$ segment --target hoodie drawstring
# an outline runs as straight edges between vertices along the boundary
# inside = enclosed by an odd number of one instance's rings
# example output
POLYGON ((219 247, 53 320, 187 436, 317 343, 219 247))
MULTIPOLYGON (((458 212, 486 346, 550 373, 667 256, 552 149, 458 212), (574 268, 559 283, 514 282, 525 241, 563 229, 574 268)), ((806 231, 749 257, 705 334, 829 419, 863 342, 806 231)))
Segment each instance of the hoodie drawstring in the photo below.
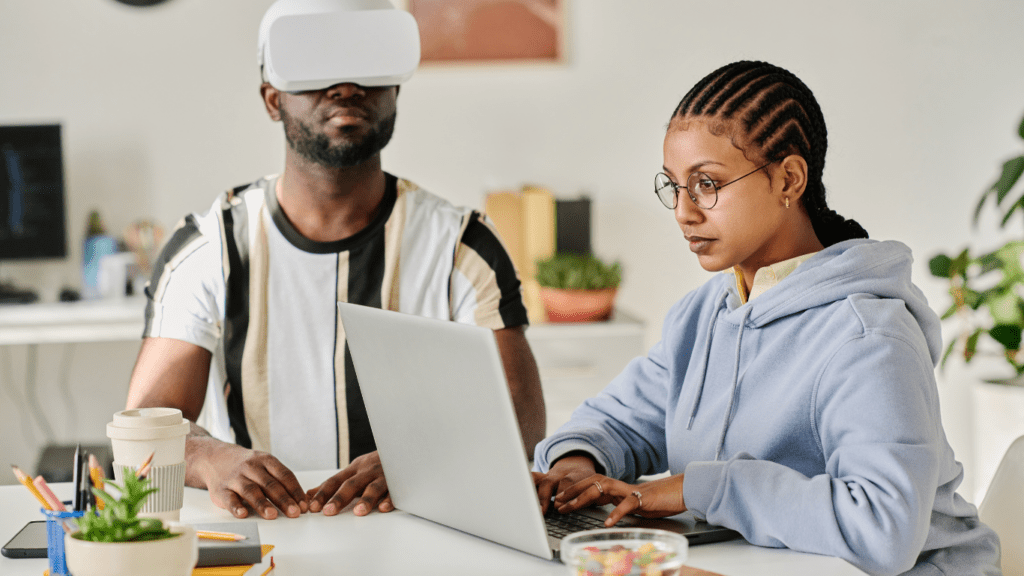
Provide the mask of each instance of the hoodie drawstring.
POLYGON ((721 310, 722 304, 729 294, 726 290, 718 300, 714 308, 715 312, 709 324, 708 333, 705 342, 707 343, 705 352, 705 356, 699 386, 694 399, 687 427, 687 431, 691 429, 700 403, 704 386, 709 363, 712 341, 718 316, 721 310))
POLYGON ((728 406, 723 424, 722 430, 715 457, 715 461, 719 460, 723 449, 727 430, 731 420, 732 413, 736 399, 738 388, 738 376, 740 364, 741 348, 742 338, 746 322, 751 314, 752 308, 748 307, 744 314, 739 327, 736 343, 735 360, 732 389, 728 406))

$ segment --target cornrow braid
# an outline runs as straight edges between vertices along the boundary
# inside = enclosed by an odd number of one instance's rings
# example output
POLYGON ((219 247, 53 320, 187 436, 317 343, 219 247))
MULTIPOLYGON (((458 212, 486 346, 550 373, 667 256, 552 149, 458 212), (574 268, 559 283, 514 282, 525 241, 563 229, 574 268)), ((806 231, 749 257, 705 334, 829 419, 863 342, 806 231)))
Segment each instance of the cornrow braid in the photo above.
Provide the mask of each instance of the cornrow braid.
POLYGON ((808 166, 808 182, 801 200, 819 240, 825 247, 848 239, 869 237, 863 227, 854 220, 846 219, 827 207, 825 187, 822 180, 827 146, 827 130, 822 112, 811 90, 798 78, 789 71, 765 62, 739 61, 722 67, 702 79, 684 96, 673 113, 673 118, 690 119, 704 118, 729 126, 734 130, 733 141, 742 149, 757 153, 762 160, 779 160, 792 153, 804 158, 808 166))

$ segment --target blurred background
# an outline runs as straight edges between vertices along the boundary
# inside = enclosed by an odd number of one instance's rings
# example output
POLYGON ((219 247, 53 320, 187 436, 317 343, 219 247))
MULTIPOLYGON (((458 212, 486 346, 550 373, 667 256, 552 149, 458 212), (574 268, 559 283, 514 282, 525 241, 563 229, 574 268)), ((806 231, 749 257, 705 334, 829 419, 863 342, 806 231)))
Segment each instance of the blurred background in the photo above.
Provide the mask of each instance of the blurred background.
MULTIPOLYGON (((672 110, 688 88, 713 69, 737 59, 766 60, 792 70, 812 88, 825 112, 830 144, 824 176, 832 209, 863 224, 873 238, 901 240, 915 252, 915 280, 938 313, 949 307, 948 284, 928 274, 928 259, 970 245, 983 249, 1022 232, 1019 226, 998 232, 996 211, 985 212, 976 231, 969 222, 979 194, 996 180, 1004 160, 1022 151, 1017 130, 1024 112, 1024 3, 1014 0, 864 0, 857 2, 806 0, 688 2, 676 0, 574 0, 565 3, 563 57, 547 63, 426 64, 401 88, 395 137, 383 153, 384 168, 456 203, 482 209, 486 193, 536 183, 559 197, 591 197, 593 252, 623 266, 617 305, 644 321, 644 346, 657 342, 662 317, 676 300, 710 278, 689 252, 671 212, 658 203, 651 186, 662 163, 662 138, 672 110)), ((189 211, 205 211, 220 191, 281 170, 285 147, 280 126, 268 120, 258 93, 255 32, 270 0, 170 0, 146 9, 106 0, 0 0, 0 124, 62 124, 68 253, 65 258, 0 262, 0 279, 34 290, 42 302, 55 301, 63 287, 81 287, 83 245, 91 210, 99 211, 108 229, 117 232, 143 218, 170 230, 189 211)), ((58 441, 103 441, 110 413, 122 408, 138 342, 40 346, 36 386, 53 420, 49 434, 26 416, 22 386, 28 352, 18 346, 0 347, 0 459, 31 463, 48 434, 58 441), (69 391, 60 392, 62 373, 71 374, 69 391)), ((1000 364, 965 367, 953 360, 939 378, 947 434, 967 473, 961 493, 974 502, 988 480, 978 471, 972 381, 1008 375, 1000 364)))

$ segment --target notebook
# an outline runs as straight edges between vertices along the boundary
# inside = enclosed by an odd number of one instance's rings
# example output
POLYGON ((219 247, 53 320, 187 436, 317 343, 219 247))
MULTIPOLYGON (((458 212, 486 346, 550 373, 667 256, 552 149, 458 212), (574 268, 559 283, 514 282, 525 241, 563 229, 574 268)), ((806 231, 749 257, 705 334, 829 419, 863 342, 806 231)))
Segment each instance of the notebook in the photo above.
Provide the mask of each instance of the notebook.
POLYGON ((201 523, 193 525, 195 529, 217 532, 224 532, 240 534, 246 537, 244 540, 230 541, 207 539, 202 538, 198 539, 198 556, 197 567, 204 567, 239 565, 251 565, 260 563, 263 554, 259 535, 258 524, 254 521, 237 521, 233 522, 209 523, 201 523))
MULTIPOLYGON (((483 327, 425 318, 346 303, 337 303, 346 338, 390 492, 396 509, 542 558, 557 559, 561 534, 549 535, 533 483, 493 331, 483 327)), ((619 525, 657 527, 685 534, 692 545, 736 537, 736 532, 699 521, 686 514, 670 518, 653 520, 630 516, 619 525)), ((603 522, 611 506, 587 509, 583 515, 603 522)), ((548 515, 565 521, 558 513, 548 515)))

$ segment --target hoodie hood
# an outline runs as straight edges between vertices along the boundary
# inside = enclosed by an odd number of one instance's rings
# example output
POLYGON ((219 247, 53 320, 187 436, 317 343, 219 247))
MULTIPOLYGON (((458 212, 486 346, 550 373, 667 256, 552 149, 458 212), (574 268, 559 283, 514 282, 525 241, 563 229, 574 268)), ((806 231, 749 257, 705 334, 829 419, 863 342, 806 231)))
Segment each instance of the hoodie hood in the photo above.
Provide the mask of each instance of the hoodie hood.
POLYGON ((911 281, 913 257, 910 248, 898 241, 877 241, 865 239, 857 239, 841 242, 824 249, 801 264, 777 285, 745 304, 742 303, 734 285, 729 284, 726 301, 729 309, 723 319, 755 328, 761 328, 781 318, 845 299, 856 294, 872 295, 881 298, 902 300, 926 336, 930 355, 934 364, 939 361, 942 351, 940 320, 937 314, 930 308, 924 295, 911 281))
POLYGON ((730 359, 732 366, 731 390, 715 453, 715 461, 721 458, 735 406, 739 386, 744 332, 768 327, 772 323, 788 316, 844 300, 856 295, 866 295, 883 299, 903 301, 924 334, 932 364, 937 364, 941 355, 941 334, 938 315, 930 309, 922 292, 911 282, 912 256, 910 249, 900 242, 857 239, 839 243, 824 249, 801 264, 778 284, 754 299, 743 304, 734 282, 725 282, 725 289, 716 299, 705 339, 703 363, 697 388, 691 407, 686 429, 691 430, 700 408, 711 360, 712 343, 718 322, 727 322, 737 327, 733 353, 730 359))

